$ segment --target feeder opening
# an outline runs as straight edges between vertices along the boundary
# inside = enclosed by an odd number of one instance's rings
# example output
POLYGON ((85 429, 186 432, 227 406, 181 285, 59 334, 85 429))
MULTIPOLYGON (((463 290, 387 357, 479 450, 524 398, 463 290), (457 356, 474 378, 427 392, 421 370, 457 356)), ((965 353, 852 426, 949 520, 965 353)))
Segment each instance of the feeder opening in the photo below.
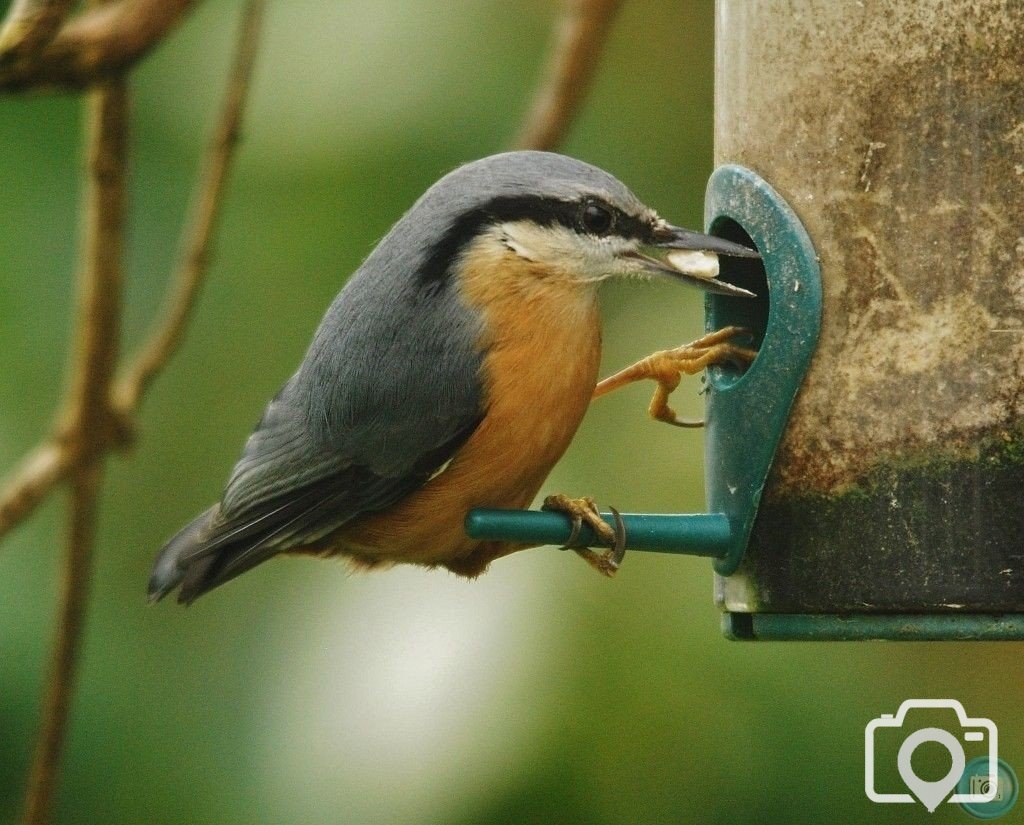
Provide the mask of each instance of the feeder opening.
MULTIPOLYGON (((713 294, 707 295, 707 314, 708 330, 718 329, 730 325, 743 327, 750 330, 753 335, 752 348, 760 349, 768 323, 770 303, 767 278, 762 260, 721 256, 719 279, 754 293, 754 298, 713 294)), ((720 216, 711 225, 710 234, 752 248, 758 247, 740 224, 728 217, 720 216)), ((737 365, 726 364, 714 367, 711 374, 717 386, 729 385, 739 379, 742 373, 737 365)))

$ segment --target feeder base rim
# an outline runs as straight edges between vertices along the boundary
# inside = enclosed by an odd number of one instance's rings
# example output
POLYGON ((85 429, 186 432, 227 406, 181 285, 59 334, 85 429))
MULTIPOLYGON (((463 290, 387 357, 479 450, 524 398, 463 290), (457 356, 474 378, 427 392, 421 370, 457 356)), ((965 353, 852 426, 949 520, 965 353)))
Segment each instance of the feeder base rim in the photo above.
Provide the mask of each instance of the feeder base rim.
POLYGON ((1016 641, 1024 640, 1024 613, 990 614, 973 613, 839 614, 735 613, 725 612, 722 618, 722 631, 726 638, 737 641, 1016 641))

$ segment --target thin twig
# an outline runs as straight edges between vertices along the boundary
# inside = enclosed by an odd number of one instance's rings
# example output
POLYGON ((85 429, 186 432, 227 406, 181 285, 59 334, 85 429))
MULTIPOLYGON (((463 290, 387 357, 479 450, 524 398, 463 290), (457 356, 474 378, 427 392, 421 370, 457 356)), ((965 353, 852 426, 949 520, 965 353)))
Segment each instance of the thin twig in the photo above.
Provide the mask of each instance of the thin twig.
POLYGON ((0 538, 29 516, 55 486, 67 477, 73 463, 70 453, 63 441, 51 440, 42 444, 25 457, 20 466, 8 479, 0 496, 0 538))
POLYGON ((253 66, 263 9, 263 0, 250 0, 246 7, 228 93, 201 182, 178 279, 179 287, 166 319, 115 395, 128 406, 116 406, 112 384, 117 362, 120 331, 127 152, 127 95, 124 80, 110 81, 91 95, 89 126, 89 183, 86 200, 78 339, 63 435, 40 448, 23 468, 20 487, 8 491, 1 502, 16 502, 5 511, 9 525, 26 516, 50 488, 67 475, 71 476, 71 517, 57 636, 43 710, 43 721, 26 796, 24 825, 43 825, 50 820, 72 698, 88 593, 99 484, 106 450, 123 436, 126 415, 133 415, 148 385, 177 348, 203 276, 229 164, 235 145, 253 66))
POLYGON ((615 14, 622 4, 622 0, 566 0, 566 9, 557 26, 544 80, 536 93, 529 113, 515 143, 517 147, 547 150, 555 148, 563 139, 589 88, 615 14))
MULTIPOLYGON (((173 278, 173 292, 148 342, 111 392, 111 412, 117 417, 110 420, 99 435, 107 439, 99 451, 128 444, 131 440, 132 420, 151 382, 172 356, 180 343, 209 263, 211 245, 228 170, 238 139, 239 128, 251 79, 265 4, 262 0, 250 0, 245 8, 227 93, 199 180, 192 215, 183 234, 181 261, 173 278)), ((0 538, 26 519, 56 486, 67 479, 80 457, 67 435, 47 439, 30 454, 0 488, 0 538)))
POLYGON ((80 640, 87 604, 95 527, 96 502, 101 466, 97 461, 85 466, 76 474, 71 487, 71 509, 66 554, 62 567, 61 608, 46 695, 43 702, 43 725, 38 741, 27 792, 23 825, 44 825, 51 820, 57 778, 74 689, 80 640))
POLYGON ((264 0, 251 0, 246 5, 240 27, 238 44, 219 121, 210 143, 194 197, 191 215, 182 239, 182 254, 166 305, 147 342, 119 382, 115 391, 115 406, 129 415, 135 412, 152 381, 180 346, 186 326, 209 266, 212 241, 220 212, 227 175, 238 140, 248 90, 251 82, 264 10, 264 0))
POLYGON ((194 4, 197 0, 119 0, 85 12, 66 23, 42 50, 0 68, 0 91, 17 91, 32 88, 83 88, 101 79, 122 73, 157 44, 194 4))
POLYGON ((73 0, 13 0, 0 30, 0 66, 33 57, 53 38, 69 13, 73 0))
POLYGON ((128 144, 128 94, 124 80, 107 82, 89 95, 88 120, 87 187, 85 197, 76 344, 73 356, 66 429, 69 447, 76 457, 72 477, 70 526, 63 572, 62 596, 52 663, 43 706, 42 727, 26 792, 25 825, 42 825, 50 820, 58 770, 66 732, 85 613, 95 525, 97 493, 109 415, 108 398, 119 349, 128 144))

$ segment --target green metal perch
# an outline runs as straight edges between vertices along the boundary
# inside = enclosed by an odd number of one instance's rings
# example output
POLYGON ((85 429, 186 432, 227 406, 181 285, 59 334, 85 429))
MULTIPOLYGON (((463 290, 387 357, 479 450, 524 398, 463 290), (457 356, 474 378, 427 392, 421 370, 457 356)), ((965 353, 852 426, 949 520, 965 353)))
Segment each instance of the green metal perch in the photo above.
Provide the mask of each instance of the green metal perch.
MULTIPOLYGON (((728 518, 723 514, 622 514, 629 549, 720 558, 728 554, 733 539, 728 518)), ((571 527, 566 516, 557 512, 478 509, 468 513, 465 524, 467 535, 478 540, 492 540, 541 545, 564 545, 570 537, 571 527)), ((583 524, 578 539, 579 546, 598 546, 597 538, 589 526, 583 524)), ((602 513, 602 517, 611 527, 615 526, 613 515, 602 513)))

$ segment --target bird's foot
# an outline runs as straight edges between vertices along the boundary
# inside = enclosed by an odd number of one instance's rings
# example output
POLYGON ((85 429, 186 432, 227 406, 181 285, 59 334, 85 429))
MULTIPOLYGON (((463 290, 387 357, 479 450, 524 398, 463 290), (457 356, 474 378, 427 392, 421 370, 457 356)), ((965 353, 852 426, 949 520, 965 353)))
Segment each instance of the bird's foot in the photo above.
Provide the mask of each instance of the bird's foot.
POLYGON ((624 524, 617 510, 610 508, 616 522, 616 529, 611 528, 601 516, 593 499, 589 497, 571 498, 563 494, 554 494, 545 498, 542 508, 544 510, 564 513, 570 517, 572 526, 571 534, 562 549, 571 549, 599 572, 608 577, 614 576, 622 562, 625 552, 626 537, 624 524), (601 542, 611 545, 611 549, 599 553, 587 547, 574 547, 584 523, 590 526, 601 542))
POLYGON ((735 326, 729 326, 708 334, 690 343, 673 349, 656 352, 633 365, 600 382, 595 389, 594 398, 641 379, 652 379, 658 384, 648 409, 650 416, 656 420, 682 427, 701 427, 704 421, 680 419, 668 403, 669 396, 678 386, 683 374, 694 375, 711 365, 732 363, 742 370, 747 369, 757 356, 756 350, 734 344, 731 339, 742 336, 750 336, 749 330, 735 326))

